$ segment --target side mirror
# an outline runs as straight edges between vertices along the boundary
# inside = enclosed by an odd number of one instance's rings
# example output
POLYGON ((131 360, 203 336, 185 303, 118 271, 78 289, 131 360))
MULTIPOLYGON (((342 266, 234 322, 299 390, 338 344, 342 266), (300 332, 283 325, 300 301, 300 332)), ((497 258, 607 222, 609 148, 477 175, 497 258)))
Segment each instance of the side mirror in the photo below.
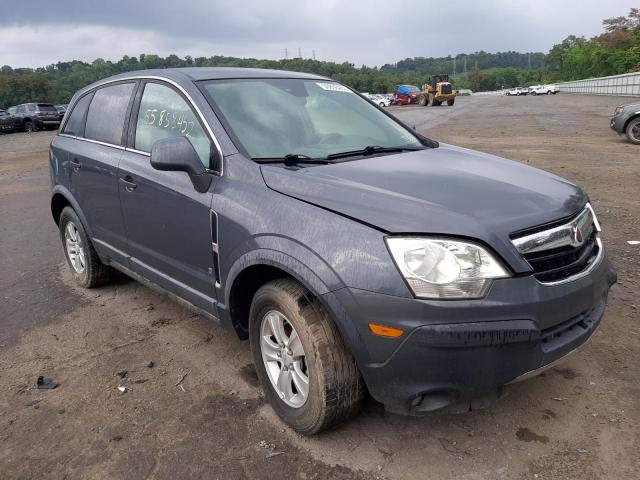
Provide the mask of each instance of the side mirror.
POLYGON ((203 193, 208 190, 212 180, 211 176, 207 172, 192 144, 187 138, 182 137, 174 137, 157 141, 152 147, 150 161, 153 168, 162 171, 182 171, 188 174, 196 191, 203 193))

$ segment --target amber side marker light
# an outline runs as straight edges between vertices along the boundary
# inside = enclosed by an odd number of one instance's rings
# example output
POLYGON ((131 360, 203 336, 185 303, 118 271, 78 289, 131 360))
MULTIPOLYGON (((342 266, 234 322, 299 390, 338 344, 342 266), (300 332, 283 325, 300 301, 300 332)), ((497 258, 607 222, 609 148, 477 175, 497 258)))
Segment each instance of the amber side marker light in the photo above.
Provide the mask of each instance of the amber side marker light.
POLYGON ((373 334, 386 337, 397 338, 403 336, 404 333, 403 330, 391 327, 370 323, 369 328, 373 334))

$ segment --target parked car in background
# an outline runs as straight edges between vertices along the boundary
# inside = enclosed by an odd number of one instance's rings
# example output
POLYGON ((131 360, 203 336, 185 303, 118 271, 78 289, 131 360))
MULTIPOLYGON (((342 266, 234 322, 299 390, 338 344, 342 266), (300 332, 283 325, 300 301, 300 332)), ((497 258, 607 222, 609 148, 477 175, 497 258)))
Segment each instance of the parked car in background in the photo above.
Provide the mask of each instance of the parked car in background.
POLYGON ((414 103, 418 103, 419 98, 422 92, 417 86, 411 85, 396 85, 394 89, 393 95, 394 99, 394 104, 404 105, 408 105, 414 103))
POLYGON ((112 267, 181 298, 203 315, 249 341, 255 367, 266 397, 280 418, 301 434, 313 434, 345 420, 357 412, 365 389, 391 412, 418 415, 440 410, 470 412, 497 396, 502 385, 536 375, 585 344, 598 329, 616 273, 609 265, 600 234, 600 225, 586 193, 579 187, 555 175, 499 157, 430 140, 337 82, 314 74, 241 68, 186 68, 124 73, 87 86, 75 95, 59 133, 52 140, 49 157, 52 186, 50 207, 73 280, 85 288, 107 283, 112 267))
POLYGON ((637 145, 640 145, 640 102, 636 102, 616 107, 614 114, 610 122, 610 126, 612 129, 620 134, 625 134, 630 142, 637 145))
POLYGON ((61 120, 62 118, 66 112, 68 105, 69 104, 59 104, 61 105, 56 105, 54 106, 58 113, 60 117, 61 120))
POLYGON ((546 95, 555 94, 560 90, 554 85, 538 85, 529 87, 529 93, 532 95, 546 95))
POLYGON ((26 103, 10 107, 6 110, 10 118, 9 122, 12 130, 19 131, 32 132, 41 129, 53 129, 59 126, 61 118, 53 104, 47 103, 26 103))
POLYGON ((526 95, 530 92, 527 88, 521 87, 516 87, 512 89, 507 91, 506 94, 508 96, 521 96, 526 95))
POLYGON ((371 98, 372 101, 377 104, 381 107, 386 107, 390 106, 391 102, 391 101, 387 96, 381 95, 372 95, 371 98))
POLYGON ((13 123, 11 118, 9 114, 4 110, 0 109, 0 132, 7 132, 13 130, 13 123))

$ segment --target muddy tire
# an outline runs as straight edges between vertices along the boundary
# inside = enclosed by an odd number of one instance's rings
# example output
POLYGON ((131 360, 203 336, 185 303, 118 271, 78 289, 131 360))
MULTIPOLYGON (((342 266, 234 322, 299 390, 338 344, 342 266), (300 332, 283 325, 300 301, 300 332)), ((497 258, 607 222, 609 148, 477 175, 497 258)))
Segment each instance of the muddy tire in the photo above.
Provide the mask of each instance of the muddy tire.
POLYGON ((427 105, 427 96, 423 94, 419 96, 418 103, 420 106, 424 106, 423 107, 427 105))
POLYGON ((447 105, 449 106, 453 106, 455 102, 455 99, 450 99, 452 100, 447 100, 447 105))
POLYGON ((433 94, 432 93, 428 93, 430 94, 427 94, 427 106, 433 106, 435 103, 435 98, 433 94))
POLYGON ((636 118, 631 120, 627 126, 625 133, 630 142, 637 145, 640 145, 640 118, 636 118))
POLYGON ((97 287, 105 284, 109 282, 112 271, 110 267, 103 264, 97 254, 79 218, 74 210, 70 207, 65 207, 60 215, 59 224, 59 231, 66 259, 75 282, 82 287, 87 288, 97 287))
POLYGON ((442 101, 441 101, 434 99, 433 102, 433 106, 440 106, 442 105, 442 101))
POLYGON ((265 284, 255 294, 250 311, 250 340, 254 363, 266 397, 279 417, 294 430, 304 435, 313 435, 343 422, 358 412, 363 394, 364 386, 356 364, 335 325, 322 305, 300 284, 290 279, 278 279, 265 284))

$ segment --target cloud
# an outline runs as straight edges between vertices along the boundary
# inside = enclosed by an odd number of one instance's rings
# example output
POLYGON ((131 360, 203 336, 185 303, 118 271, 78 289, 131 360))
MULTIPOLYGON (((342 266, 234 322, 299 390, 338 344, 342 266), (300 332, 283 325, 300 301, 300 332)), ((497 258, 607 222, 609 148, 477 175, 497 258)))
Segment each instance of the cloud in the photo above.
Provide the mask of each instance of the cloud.
POLYGON ((4 0, 0 20, 0 63, 16 66, 37 66, 73 59, 91 60, 97 57, 116 59, 125 54, 154 53, 200 56, 229 55, 262 58, 282 58, 287 47, 290 56, 296 55, 299 47, 306 58, 315 50, 319 59, 352 62, 356 64, 380 65, 415 56, 438 56, 477 51, 546 51, 569 34, 592 36, 600 31, 602 18, 626 14, 635 0, 616 0, 615 5, 597 0, 562 2, 555 0, 538 0, 534 2, 518 2, 503 0, 462 0, 447 4, 441 1, 407 0, 396 4, 381 0, 313 0, 246 0, 242 1, 198 0, 165 1, 153 0, 104 0, 100 2, 85 0, 4 0))

